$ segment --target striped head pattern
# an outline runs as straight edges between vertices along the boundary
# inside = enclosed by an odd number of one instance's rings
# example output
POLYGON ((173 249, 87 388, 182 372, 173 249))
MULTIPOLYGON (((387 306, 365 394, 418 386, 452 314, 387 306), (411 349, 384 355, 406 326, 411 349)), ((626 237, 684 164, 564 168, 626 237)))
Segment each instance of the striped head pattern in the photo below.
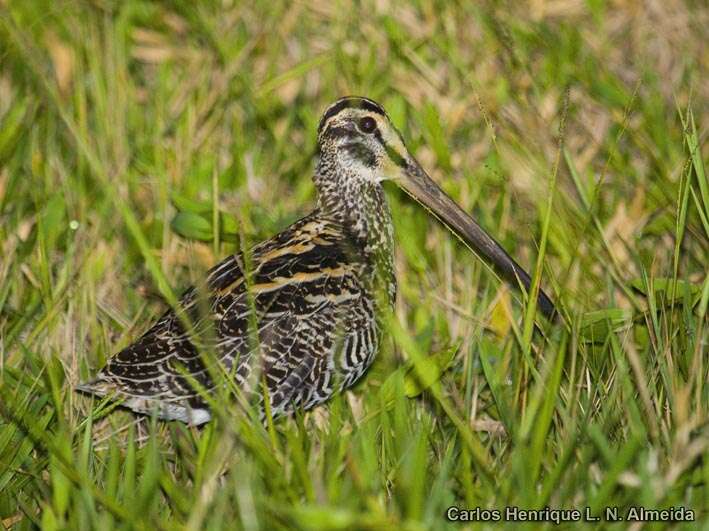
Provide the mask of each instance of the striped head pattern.
POLYGON ((329 159, 339 167, 351 170, 356 177, 376 182, 395 178, 411 158, 398 131, 383 108, 379 104, 367 98, 350 96, 339 99, 330 105, 323 115, 318 128, 318 141, 321 157, 329 159))

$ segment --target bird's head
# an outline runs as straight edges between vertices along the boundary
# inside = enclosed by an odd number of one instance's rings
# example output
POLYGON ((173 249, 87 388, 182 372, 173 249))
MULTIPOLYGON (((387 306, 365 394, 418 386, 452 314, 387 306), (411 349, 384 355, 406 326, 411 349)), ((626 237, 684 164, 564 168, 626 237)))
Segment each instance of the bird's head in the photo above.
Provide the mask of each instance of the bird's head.
MULTIPOLYGON (((429 176, 408 150, 400 134, 381 105, 367 98, 350 96, 339 99, 327 108, 320 122, 318 130, 318 144, 321 155, 347 173, 350 177, 376 183, 387 180, 393 181, 449 228, 470 248, 489 262, 512 283, 529 289, 531 282, 530 277, 484 229, 452 200, 429 176)), ((552 302, 546 294, 540 290, 538 301, 540 309, 548 316, 552 316, 556 311, 552 302)))
POLYGON ((407 149, 400 134, 382 107, 372 100, 361 97, 346 97, 338 100, 325 111, 318 129, 318 142, 321 154, 328 155, 336 159, 338 165, 345 167, 359 177, 377 182, 396 178, 407 165, 414 161, 407 149))

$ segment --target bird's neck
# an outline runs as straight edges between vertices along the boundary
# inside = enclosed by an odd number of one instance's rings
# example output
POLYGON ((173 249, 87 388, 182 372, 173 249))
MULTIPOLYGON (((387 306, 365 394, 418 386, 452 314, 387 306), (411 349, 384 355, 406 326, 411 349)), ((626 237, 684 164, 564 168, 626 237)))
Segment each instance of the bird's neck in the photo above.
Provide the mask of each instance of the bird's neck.
POLYGON ((391 260, 393 253, 393 229, 390 211, 382 186, 379 182, 354 174, 352 168, 339 167, 335 162, 322 157, 315 171, 314 181, 318 190, 318 207, 322 214, 338 222, 366 256, 377 256, 381 259, 391 260))

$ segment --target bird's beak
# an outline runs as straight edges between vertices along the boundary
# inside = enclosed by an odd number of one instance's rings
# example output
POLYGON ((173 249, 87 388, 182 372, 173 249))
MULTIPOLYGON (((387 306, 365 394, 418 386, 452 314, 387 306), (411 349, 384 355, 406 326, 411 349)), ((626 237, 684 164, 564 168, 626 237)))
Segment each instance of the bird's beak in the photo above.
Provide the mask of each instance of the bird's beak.
MULTIPOLYGON (((503 248, 476 222, 443 191, 427 174, 414 158, 410 157, 400 168, 400 178, 395 180, 408 194, 431 212, 450 229, 468 246, 477 254, 493 265, 496 270, 515 286, 522 284, 528 292, 532 283, 529 274, 513 260, 503 248)), ((552 318, 556 313, 556 309, 550 298, 540 289, 538 297, 538 306, 547 317, 552 318)))

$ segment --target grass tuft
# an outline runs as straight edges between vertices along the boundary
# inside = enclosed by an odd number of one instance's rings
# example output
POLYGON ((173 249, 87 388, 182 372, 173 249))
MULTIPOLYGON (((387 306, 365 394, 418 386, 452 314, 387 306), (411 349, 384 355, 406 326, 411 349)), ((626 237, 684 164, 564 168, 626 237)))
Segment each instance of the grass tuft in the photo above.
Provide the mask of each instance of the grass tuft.
POLYGON ((638 9, 634 2, 531 2, 523 7, 471 2, 190 2, 0 0, 0 529, 458 529, 444 518, 448 507, 603 508, 691 508, 700 526, 709 523, 709 276, 709 183, 706 175, 709 61, 705 48, 709 10, 699 2, 658 2, 638 9), (564 322, 545 324, 537 316, 535 299, 511 290, 404 194, 387 186, 396 231, 399 296, 389 332, 376 362, 360 385, 317 410, 263 425, 254 417, 236 414, 228 391, 214 397, 215 420, 201 430, 138 416, 72 391, 136 336, 218 259, 274 234, 312 209, 314 192, 311 180, 318 115, 333 99, 346 94, 366 95, 384 103, 417 159, 452 196, 533 272, 532 296, 542 286, 560 302, 564 322))

